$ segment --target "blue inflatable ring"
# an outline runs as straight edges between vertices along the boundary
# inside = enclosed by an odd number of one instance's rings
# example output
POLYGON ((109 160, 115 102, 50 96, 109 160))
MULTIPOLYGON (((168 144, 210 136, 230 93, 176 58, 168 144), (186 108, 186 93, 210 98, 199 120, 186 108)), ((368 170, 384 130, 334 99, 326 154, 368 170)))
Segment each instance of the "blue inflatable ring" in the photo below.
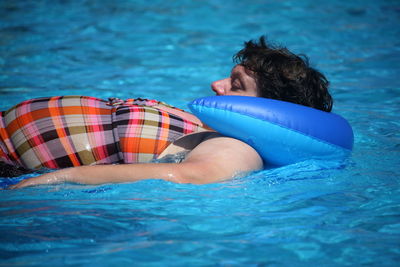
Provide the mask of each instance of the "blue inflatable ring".
POLYGON ((241 96, 212 96, 197 99, 189 103, 190 110, 206 124, 215 130, 227 136, 238 139, 252 146, 262 157, 265 165, 286 165, 310 159, 334 159, 346 157, 352 149, 353 143, 353 130, 347 121, 339 115, 292 103, 264 98, 241 96))

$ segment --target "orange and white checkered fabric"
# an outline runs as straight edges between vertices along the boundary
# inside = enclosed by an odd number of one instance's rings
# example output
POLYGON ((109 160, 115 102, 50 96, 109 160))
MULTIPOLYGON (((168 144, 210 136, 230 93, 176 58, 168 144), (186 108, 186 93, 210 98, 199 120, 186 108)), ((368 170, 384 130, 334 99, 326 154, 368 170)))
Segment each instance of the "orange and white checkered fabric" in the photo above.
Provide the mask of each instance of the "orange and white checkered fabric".
POLYGON ((191 133, 206 130, 203 126, 160 109, 156 106, 167 104, 154 100, 140 99, 129 99, 124 101, 112 99, 111 103, 97 98, 84 96, 60 96, 48 98, 41 98, 24 101, 8 110, 0 113, 0 161, 15 165, 33 169, 44 167, 49 168, 60 168, 83 165, 121 163, 138 163, 147 162, 157 157, 168 145, 182 136, 191 133))

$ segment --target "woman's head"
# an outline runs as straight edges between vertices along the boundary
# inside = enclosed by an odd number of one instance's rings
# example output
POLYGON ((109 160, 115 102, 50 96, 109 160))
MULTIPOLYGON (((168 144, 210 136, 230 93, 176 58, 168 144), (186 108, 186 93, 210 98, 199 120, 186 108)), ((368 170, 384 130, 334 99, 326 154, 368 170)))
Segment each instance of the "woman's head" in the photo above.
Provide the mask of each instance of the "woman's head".
POLYGON ((282 47, 274 47, 267 44, 264 37, 260 37, 259 41, 253 41, 245 42, 245 47, 234 56, 234 60, 237 64, 233 69, 230 77, 212 83, 212 89, 219 95, 239 95, 263 97, 295 103, 329 112, 332 108, 332 98, 328 91, 328 87, 329 83, 324 75, 309 66, 307 57, 295 55, 287 49, 282 47))
POLYGON ((265 38, 261 37, 258 42, 254 41, 245 42, 245 47, 234 56, 234 60, 237 64, 242 66, 254 75, 258 90, 258 96, 291 102, 319 109, 325 111, 331 111, 333 101, 331 96, 328 91, 329 82, 324 75, 309 66, 307 57, 303 55, 297 56, 284 47, 274 47, 266 43, 265 38))

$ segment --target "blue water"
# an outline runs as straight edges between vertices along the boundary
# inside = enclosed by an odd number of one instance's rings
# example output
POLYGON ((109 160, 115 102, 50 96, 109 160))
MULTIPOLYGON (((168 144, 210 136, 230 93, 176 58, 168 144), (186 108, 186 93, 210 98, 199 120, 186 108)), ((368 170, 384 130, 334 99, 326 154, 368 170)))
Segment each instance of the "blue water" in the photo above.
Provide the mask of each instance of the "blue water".
POLYGON ((233 65, 231 57, 242 45, 243 41, 265 34, 275 43, 286 45, 295 52, 309 55, 312 65, 326 74, 331 82, 331 90, 335 100, 334 111, 348 119, 355 132, 354 152, 349 160, 333 168, 332 163, 308 161, 276 169, 264 171, 223 183, 199 186, 174 184, 156 179, 128 184, 88 186, 70 184, 0 191, 0 266, 58 266, 63 265, 86 266, 249 266, 395 266, 400 261, 400 196, 399 192, 400 140, 399 128, 400 98, 400 3, 396 1, 355 0, 321 1, 204 0, 154 1, 56 1, 52 0, 20 1, 2 0, 0 6, 0 109, 4 110, 25 99, 44 96, 78 94, 105 98, 112 96, 124 98, 139 97, 155 98, 185 109, 188 101, 200 96, 211 95, 209 82, 227 76, 233 65))

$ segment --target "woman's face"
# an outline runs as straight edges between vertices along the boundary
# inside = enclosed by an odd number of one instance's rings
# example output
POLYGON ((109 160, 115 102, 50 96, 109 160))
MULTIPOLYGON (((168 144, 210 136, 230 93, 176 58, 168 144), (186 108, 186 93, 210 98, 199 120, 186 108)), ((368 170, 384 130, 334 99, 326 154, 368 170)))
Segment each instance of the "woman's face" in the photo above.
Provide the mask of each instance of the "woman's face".
POLYGON ((229 78, 227 78, 213 82, 211 85, 212 90, 218 95, 230 95, 251 96, 255 97, 259 96, 256 82, 253 73, 240 65, 236 65, 232 70, 229 78))

